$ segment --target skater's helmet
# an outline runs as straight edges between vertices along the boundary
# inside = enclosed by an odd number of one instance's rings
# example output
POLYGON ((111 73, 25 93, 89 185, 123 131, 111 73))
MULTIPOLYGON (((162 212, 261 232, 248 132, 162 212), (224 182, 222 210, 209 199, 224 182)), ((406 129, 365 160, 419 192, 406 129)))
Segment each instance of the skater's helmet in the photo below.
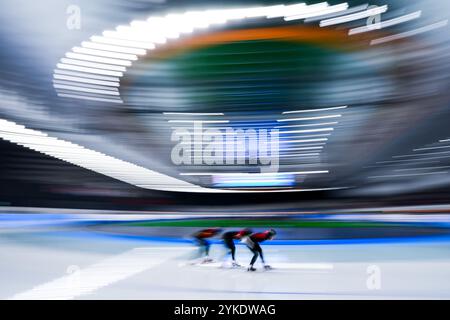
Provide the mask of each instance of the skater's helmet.
POLYGON ((271 239, 275 237, 276 233, 277 232, 273 229, 269 229, 268 232, 269 238, 271 239))

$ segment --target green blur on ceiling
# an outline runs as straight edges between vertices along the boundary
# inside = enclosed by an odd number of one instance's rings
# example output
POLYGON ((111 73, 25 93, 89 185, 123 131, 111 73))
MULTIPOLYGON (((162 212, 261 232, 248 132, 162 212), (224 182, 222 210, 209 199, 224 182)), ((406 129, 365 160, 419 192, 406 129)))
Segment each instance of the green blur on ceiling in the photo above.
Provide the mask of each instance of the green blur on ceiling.
POLYGON ((314 104, 315 95, 320 93, 320 87, 327 84, 332 78, 332 72, 330 68, 335 60, 338 53, 326 48, 309 44, 301 43, 274 41, 243 41, 212 46, 191 51, 172 57, 169 61, 176 73, 179 85, 190 93, 191 104, 196 105, 203 109, 219 109, 225 111, 237 111, 243 108, 250 110, 270 110, 303 104, 314 104))
POLYGON ((210 111, 231 112, 236 111, 275 112, 304 107, 345 104, 347 96, 355 93, 344 91, 344 95, 332 96, 334 100, 330 102, 330 95, 343 80, 360 78, 374 71, 367 66, 357 62, 361 59, 354 52, 335 49, 323 44, 302 42, 263 40, 253 40, 219 44, 154 57, 150 56, 140 61, 130 69, 121 90, 127 105, 135 111, 140 113, 170 111, 210 111))

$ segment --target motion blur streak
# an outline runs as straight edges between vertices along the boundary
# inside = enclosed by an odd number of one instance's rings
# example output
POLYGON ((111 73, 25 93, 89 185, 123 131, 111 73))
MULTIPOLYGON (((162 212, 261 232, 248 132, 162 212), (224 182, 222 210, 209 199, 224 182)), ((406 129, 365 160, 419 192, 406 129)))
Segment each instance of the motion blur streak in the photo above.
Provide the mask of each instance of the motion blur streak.
MULTIPOLYGON (((136 248, 130 251, 95 264, 84 269, 69 270, 71 274, 36 287, 28 291, 15 295, 10 299, 19 300, 56 300, 64 300, 76 298, 77 296, 89 294, 103 287, 110 285, 115 282, 120 281, 160 264, 175 254, 167 254, 168 248, 148 247, 150 248, 136 248), (165 254, 164 258, 160 256, 163 249, 165 254)), ((172 250, 178 248, 171 248, 172 250)))
POLYGON ((257 0, 212 2, 205 0, 112 0, 42 1, 1 0, 0 42, 0 299, 174 299, 349 299, 420 299, 450 299, 450 31, 450 2, 446 0, 378 0, 294 1, 257 0), (224 236, 250 232, 276 237, 261 244, 265 260, 274 270, 267 270, 258 262, 247 272, 252 255, 245 242, 235 241, 237 267, 224 258, 224 236), (194 257, 193 237, 205 229, 219 231, 210 241, 211 264, 198 264, 194 257))

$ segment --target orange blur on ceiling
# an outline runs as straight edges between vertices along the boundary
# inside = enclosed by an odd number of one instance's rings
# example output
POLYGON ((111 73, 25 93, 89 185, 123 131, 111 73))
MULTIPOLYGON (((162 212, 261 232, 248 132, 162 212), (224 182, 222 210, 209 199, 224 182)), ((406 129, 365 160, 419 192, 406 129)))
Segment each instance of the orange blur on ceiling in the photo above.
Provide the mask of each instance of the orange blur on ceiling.
POLYGON ((262 40, 268 40, 292 42, 304 42, 313 43, 326 47, 338 49, 349 49, 349 44, 356 44, 358 37, 349 37, 347 29, 339 30, 305 26, 291 26, 230 30, 195 35, 170 42, 156 50, 151 51, 151 58, 164 59, 182 52, 220 44, 243 41, 262 40))

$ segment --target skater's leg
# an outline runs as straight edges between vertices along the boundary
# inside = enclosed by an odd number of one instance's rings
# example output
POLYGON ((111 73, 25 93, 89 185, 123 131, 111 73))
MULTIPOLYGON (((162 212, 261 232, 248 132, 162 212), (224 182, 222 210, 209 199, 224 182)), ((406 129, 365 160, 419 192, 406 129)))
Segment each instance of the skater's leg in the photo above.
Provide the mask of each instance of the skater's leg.
POLYGON ((199 239, 201 243, 201 247, 203 251, 201 252, 205 255, 204 256, 202 260, 201 263, 206 263, 214 261, 209 257, 210 242, 205 239, 199 239))
POLYGON ((237 264, 235 260, 235 245, 233 240, 231 239, 225 239, 224 242, 224 244, 226 248, 226 253, 223 260, 224 260, 224 266, 226 262, 228 255, 231 255, 232 260, 232 264, 233 266, 237 266, 237 264))
POLYGON ((196 258, 201 258, 203 254, 204 249, 203 248, 203 244, 201 239, 197 238, 194 239, 194 244, 198 247, 197 256, 196 258))
POLYGON ((261 258, 261 260, 264 266, 264 270, 265 269, 267 270, 272 269, 272 267, 266 264, 264 258, 262 248, 258 245, 259 246, 255 249, 257 249, 259 254, 261 258))
POLYGON ((204 239, 204 244, 205 256, 208 257, 209 257, 210 244, 209 241, 205 240, 204 239))
POLYGON ((197 245, 198 250, 193 254, 192 259, 193 260, 198 260, 202 258, 204 256, 205 252, 205 244, 203 239, 199 238, 195 238, 193 239, 193 243, 196 247, 197 245))
POLYGON ((252 268, 253 266, 256 261, 258 257, 259 251, 255 248, 250 250, 252 251, 253 255, 254 254, 251 260, 250 265, 252 268))
POLYGON ((247 242, 247 246, 251 251, 253 254, 253 256, 250 262, 250 264, 247 270, 250 271, 256 271, 256 270, 253 266, 257 259, 259 254, 257 250, 256 251, 256 247, 258 244, 251 241, 249 242, 247 242))
POLYGON ((236 250, 234 242, 232 242, 230 246, 230 251, 233 263, 234 261, 235 263, 235 252, 236 250))
POLYGON ((224 242, 223 243, 225 248, 225 252, 222 259, 224 263, 227 261, 227 258, 230 253, 230 249, 228 244, 226 240, 224 238, 224 242))
POLYGON ((230 253, 232 256, 232 249, 234 245, 234 242, 230 239, 224 239, 224 245, 226 249, 225 259, 230 253))
POLYGON ((208 249, 208 242, 204 239, 200 238, 196 238, 196 242, 199 248, 198 255, 199 259, 200 258, 204 256, 206 256, 207 258, 209 250, 208 249))
POLYGON ((265 262, 262 250, 262 248, 258 245, 256 249, 258 252, 260 257, 263 264, 265 265, 265 262))

